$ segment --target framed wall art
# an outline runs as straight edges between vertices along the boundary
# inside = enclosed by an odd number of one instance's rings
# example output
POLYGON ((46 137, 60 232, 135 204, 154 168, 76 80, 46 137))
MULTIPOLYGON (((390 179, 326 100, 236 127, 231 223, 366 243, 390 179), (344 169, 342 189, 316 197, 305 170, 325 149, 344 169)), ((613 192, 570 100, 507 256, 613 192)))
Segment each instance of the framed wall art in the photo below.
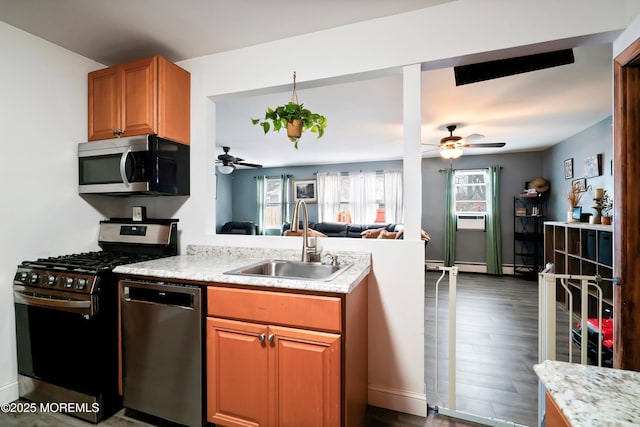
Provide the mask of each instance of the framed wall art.
POLYGON ((298 180, 292 180, 292 185, 293 201, 296 202, 299 200, 303 200, 306 203, 317 203, 317 198, 316 179, 300 179, 298 180))
POLYGON ((577 188, 579 192, 584 192, 588 189, 587 188, 586 178, 579 178, 581 179, 576 179, 572 181, 571 182, 572 187, 577 188))
POLYGON ((584 166, 585 176, 588 178, 594 177, 602 175, 602 154, 597 154, 592 156, 587 157, 584 162, 584 166))
POLYGON ((564 173, 565 179, 569 179, 573 178, 573 158, 569 158, 571 159, 566 159, 564 162, 564 173))

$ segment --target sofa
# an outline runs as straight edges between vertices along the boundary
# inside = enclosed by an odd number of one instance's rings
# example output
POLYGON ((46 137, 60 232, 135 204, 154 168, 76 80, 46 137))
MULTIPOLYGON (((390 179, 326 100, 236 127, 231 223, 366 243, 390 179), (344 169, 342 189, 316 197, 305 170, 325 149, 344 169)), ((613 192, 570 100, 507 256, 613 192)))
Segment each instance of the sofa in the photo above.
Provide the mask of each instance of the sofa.
MULTIPOLYGON (((372 230, 383 229, 389 232, 397 233, 403 230, 403 225, 390 223, 385 224, 381 223, 367 224, 350 224, 339 222, 309 222, 309 228, 323 234, 328 237, 340 237, 361 238, 363 237, 362 233, 367 230, 372 230)), ((283 226, 283 233, 290 229, 290 223, 285 223, 283 226)), ((302 229, 302 223, 300 223, 298 228, 302 229)))
POLYGON ((221 234, 234 234, 253 235, 257 235, 257 226, 253 222, 249 221, 231 221, 224 224, 221 228, 219 232, 221 234))

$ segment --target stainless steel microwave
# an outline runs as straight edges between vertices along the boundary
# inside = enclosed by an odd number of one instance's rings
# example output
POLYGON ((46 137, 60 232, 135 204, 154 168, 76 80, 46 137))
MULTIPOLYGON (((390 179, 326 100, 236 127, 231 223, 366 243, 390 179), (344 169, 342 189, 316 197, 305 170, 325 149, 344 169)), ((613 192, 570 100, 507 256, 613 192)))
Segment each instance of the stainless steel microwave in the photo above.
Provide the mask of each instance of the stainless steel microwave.
POLYGON ((151 135, 140 135, 78 144, 79 178, 79 194, 142 195, 189 195, 190 187, 190 159, 189 146, 151 135))

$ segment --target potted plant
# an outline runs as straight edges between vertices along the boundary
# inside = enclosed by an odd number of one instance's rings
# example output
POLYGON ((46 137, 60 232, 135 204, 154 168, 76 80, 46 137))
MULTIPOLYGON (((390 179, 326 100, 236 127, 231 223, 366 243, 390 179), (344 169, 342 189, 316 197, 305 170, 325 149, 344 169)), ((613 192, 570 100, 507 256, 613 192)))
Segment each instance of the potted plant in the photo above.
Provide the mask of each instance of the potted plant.
POLYGON ((569 203, 569 210, 567 213, 567 222, 573 222, 573 208, 579 205, 582 198, 583 194, 577 184, 572 183, 571 187, 567 192, 566 196, 569 203))
POLYGON ((317 138, 321 138, 324 134, 324 130, 327 122, 325 117, 319 114, 312 112, 301 103, 298 100, 296 89, 296 74, 294 70, 293 79, 293 88, 291 100, 289 103, 279 106, 274 109, 270 107, 267 108, 264 119, 251 119, 254 125, 258 124, 262 126, 265 134, 271 130, 276 131, 286 127, 289 140, 295 143, 295 148, 298 149, 298 141, 303 131, 310 131, 317 134, 317 138))
POLYGON ((309 131, 317 134, 317 138, 321 138, 324 134, 324 130, 327 123, 325 116, 312 112, 302 104, 292 101, 284 105, 279 106, 274 109, 268 106, 264 119, 252 119, 252 123, 261 125, 266 135, 270 130, 279 131, 283 128, 287 128, 287 134, 290 140, 295 143, 295 148, 298 149, 298 141, 303 131, 309 131))
POLYGON ((611 225, 611 218, 610 213, 613 207, 613 200, 611 196, 607 194, 607 190, 604 190, 602 199, 600 200, 600 204, 602 207, 602 216, 601 220, 602 224, 607 225, 611 225))

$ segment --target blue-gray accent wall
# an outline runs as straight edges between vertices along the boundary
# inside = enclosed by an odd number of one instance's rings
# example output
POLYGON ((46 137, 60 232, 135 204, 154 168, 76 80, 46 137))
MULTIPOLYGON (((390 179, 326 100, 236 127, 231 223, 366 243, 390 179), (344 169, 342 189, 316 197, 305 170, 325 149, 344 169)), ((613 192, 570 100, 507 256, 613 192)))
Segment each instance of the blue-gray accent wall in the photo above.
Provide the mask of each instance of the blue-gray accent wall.
MULTIPOLYGON (((454 169, 479 169, 497 165, 502 166, 500 181, 502 260, 503 264, 513 263, 513 198, 523 190, 526 182, 543 175, 542 152, 524 152, 503 154, 464 156, 451 162, 438 158, 422 159, 422 199, 423 203, 422 224, 432 239, 426 250, 426 260, 444 260, 444 230, 445 174, 438 172, 453 165, 454 169)), ((477 230, 458 230, 456 237, 456 260, 463 262, 485 263, 486 259, 486 232, 477 230)))
POLYGON ((233 216, 233 200, 232 193, 233 195, 232 186, 233 174, 229 175, 221 174, 216 171, 216 220, 217 224, 216 231, 219 231, 221 225, 232 220, 233 216))
POLYGON ((583 197, 581 203, 584 213, 596 213, 592 208, 595 188, 604 188, 610 196, 614 196, 614 185, 612 172, 613 158, 612 117, 609 116, 596 124, 550 148, 544 152, 543 164, 545 174, 551 179, 553 192, 549 204, 549 218, 560 221, 566 221, 566 213, 569 206, 565 196, 570 187, 572 179, 564 179, 564 160, 573 158, 573 165, 574 179, 585 177, 584 162, 587 157, 598 154, 602 154, 602 175, 586 179, 589 189, 583 197))

